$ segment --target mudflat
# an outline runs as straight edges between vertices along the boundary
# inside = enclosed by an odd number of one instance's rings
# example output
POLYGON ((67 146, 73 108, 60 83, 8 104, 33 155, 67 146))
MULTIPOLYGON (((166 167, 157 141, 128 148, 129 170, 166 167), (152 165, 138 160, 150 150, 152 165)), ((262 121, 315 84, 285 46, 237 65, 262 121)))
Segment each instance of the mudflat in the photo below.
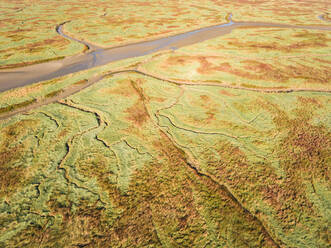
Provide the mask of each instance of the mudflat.
POLYGON ((64 37, 81 43, 87 46, 89 50, 87 54, 78 55, 58 61, 53 61, 25 67, 23 70, 21 68, 17 69, 5 70, 0 70, 0 91, 3 91, 37 82, 51 79, 72 73, 102 65, 115 61, 129 58, 142 56, 164 50, 177 49, 181 47, 190 45, 220 36, 226 34, 239 27, 249 27, 253 26, 266 27, 294 28, 299 29, 331 31, 331 27, 325 26, 306 26, 274 24, 273 23, 233 22, 230 14, 229 23, 203 28, 176 35, 155 40, 141 42, 108 49, 102 49, 94 45, 71 37, 63 33, 62 28, 62 24, 56 28, 57 32, 64 37))
POLYGON ((0 54, 0 194, 0 247, 308 247, 329 247, 330 202, 331 126, 329 115, 331 111, 331 58, 330 5, 324 0, 308 1, 202 1, 154 0, 60 1, 14 1, 2 0, 0 4, 1 19, 0 54))

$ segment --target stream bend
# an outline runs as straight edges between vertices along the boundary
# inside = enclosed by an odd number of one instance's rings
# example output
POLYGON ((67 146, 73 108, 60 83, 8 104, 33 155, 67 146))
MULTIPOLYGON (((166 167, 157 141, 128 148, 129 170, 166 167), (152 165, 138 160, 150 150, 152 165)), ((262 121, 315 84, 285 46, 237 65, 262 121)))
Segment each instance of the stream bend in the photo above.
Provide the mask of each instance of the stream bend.
POLYGON ((107 64, 112 62, 129 58, 142 56, 164 50, 175 50, 181 47, 187 46, 230 33, 234 29, 240 27, 273 27, 331 31, 331 26, 306 26, 268 23, 250 22, 234 22, 229 14, 228 23, 206 27, 191 31, 167 37, 119 46, 106 49, 103 49, 85 41, 79 40, 68 35, 63 32, 63 27, 68 21, 61 24, 56 27, 57 33, 65 38, 82 43, 89 48, 88 52, 59 60, 12 69, 0 70, 0 92, 42 81, 48 80, 72 73, 107 64))

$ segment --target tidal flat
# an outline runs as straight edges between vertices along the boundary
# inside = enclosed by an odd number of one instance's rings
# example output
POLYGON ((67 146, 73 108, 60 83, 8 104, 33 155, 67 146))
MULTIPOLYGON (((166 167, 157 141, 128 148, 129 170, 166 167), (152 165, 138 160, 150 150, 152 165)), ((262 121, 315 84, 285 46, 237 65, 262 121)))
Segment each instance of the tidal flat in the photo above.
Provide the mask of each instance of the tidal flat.
POLYGON ((328 247, 330 243, 331 197, 330 173, 331 165, 331 41, 330 4, 326 1, 199 1, 191 0, 79 1, 11 1, 3 0, 0 4, 1 19, 0 24, 0 101, 0 247, 242 247, 328 247), (119 51, 133 56, 117 59, 109 50, 120 47, 119 51), (133 44, 144 44, 148 53, 137 55, 133 44), (167 42, 155 49, 149 42, 160 38, 167 42), (223 27, 219 34, 208 31, 218 25, 223 27), (62 35, 56 32, 62 23, 62 35), (199 33, 201 29, 207 27, 207 32, 199 33), (97 64, 98 59, 108 62, 97 64))

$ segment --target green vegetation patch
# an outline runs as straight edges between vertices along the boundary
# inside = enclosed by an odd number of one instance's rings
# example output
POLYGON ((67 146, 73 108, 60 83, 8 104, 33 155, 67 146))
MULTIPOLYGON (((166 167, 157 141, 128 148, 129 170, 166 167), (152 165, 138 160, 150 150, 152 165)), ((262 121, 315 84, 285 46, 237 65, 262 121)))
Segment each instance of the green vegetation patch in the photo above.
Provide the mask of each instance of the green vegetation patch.
POLYGON ((0 221, 5 227, 0 237, 3 246, 63 246, 80 244, 89 247, 102 246, 201 247, 206 245, 240 247, 269 247, 286 246, 316 247, 328 245, 327 235, 329 214, 329 194, 330 132, 331 123, 323 118, 330 109, 328 93, 278 93, 268 94, 214 86, 178 85, 132 72, 113 75, 57 104, 52 104, 1 122, 1 139, 3 148, 7 146, 17 149, 17 155, 1 155, 8 161, 1 166, 8 171, 9 178, 25 178, 18 184, 5 179, 0 208, 2 213, 0 221), (23 204, 27 204, 30 208, 22 210, 23 204))
MULTIPOLYGON (((0 121, 0 247, 296 247, 326 247, 330 244, 329 231, 331 213, 330 204, 331 125, 330 82, 330 36, 328 32, 308 30, 254 27, 235 30, 225 36, 173 51, 165 51, 153 55, 125 60, 9 91, 0 94, 0 113, 28 106, 38 100, 50 99, 100 76, 100 80, 89 87, 58 101, 0 121), (122 71, 131 68, 139 71, 122 71)), ((225 22, 226 17, 231 11, 234 20, 305 24, 320 24, 326 22, 317 18, 326 8, 321 2, 265 1, 188 1, 184 2, 172 1, 81 1, 71 0, 29 4, 23 1, 3 1, 0 5, 2 16, 0 46, 3 66, 65 56, 81 51, 82 45, 57 37, 54 26, 65 21, 73 20, 65 25, 65 31, 78 38, 109 46, 167 35, 196 27, 225 22)))
POLYGON ((226 17, 231 12, 235 21, 245 21, 313 25, 325 25, 328 17, 325 13, 330 12, 330 8, 322 0, 312 2, 284 0, 280 1, 214 1, 210 0, 201 2, 196 0, 185 1, 171 0, 166 2, 158 0, 142 0, 130 1, 124 0, 92 1, 65 0, 60 2, 56 0, 47 1, 46 5, 44 1, 38 0, 32 4, 21 0, 16 1, 4 0, 0 3, 1 14, 0 25, 0 68, 18 67, 52 59, 59 59, 65 56, 70 56, 85 51, 85 45, 65 38, 56 33, 56 26, 67 21, 64 27, 65 32, 79 40, 88 41, 101 46, 113 47, 121 44, 135 42, 170 35, 203 27, 227 22, 226 17), (320 14, 324 16, 325 20, 319 19, 320 14))
POLYGON ((174 52, 162 53, 158 56, 153 57, 140 67, 142 71, 153 73, 157 72, 156 76, 182 81, 189 81, 195 83, 208 84, 213 83, 225 85, 230 87, 259 89, 264 90, 303 89, 330 90, 330 58, 329 49, 331 40, 329 32, 313 31, 294 29, 264 28, 255 28, 235 29, 229 34, 190 46, 179 49, 174 52))

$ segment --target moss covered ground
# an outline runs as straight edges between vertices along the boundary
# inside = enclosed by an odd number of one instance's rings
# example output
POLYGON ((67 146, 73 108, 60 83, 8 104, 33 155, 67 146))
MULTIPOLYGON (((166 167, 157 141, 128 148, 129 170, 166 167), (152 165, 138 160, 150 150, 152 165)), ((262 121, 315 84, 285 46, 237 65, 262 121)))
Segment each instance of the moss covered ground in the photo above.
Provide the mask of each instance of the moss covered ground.
MULTIPOLYGON (((0 93, 0 247, 230 247, 279 247, 322 248, 330 246, 331 195, 330 174, 331 157, 330 32, 298 29, 252 27, 236 29, 230 34, 187 47, 118 62, 0 93), (74 94, 1 120, 2 114, 53 98, 73 87, 83 85, 94 77, 100 77, 98 81, 74 94)), ((257 9, 250 14, 239 8, 230 8, 230 2, 222 1, 233 13, 242 13, 245 19, 258 20, 269 17, 268 21, 287 22, 294 24, 319 23, 323 20, 309 18, 325 9, 323 1, 285 1, 298 16, 285 18, 285 10, 271 1, 241 1, 242 6, 253 6, 253 2, 257 9)), ((97 2, 81 1, 81 7, 73 5, 71 11, 77 13, 87 4, 104 6, 111 1, 97 2)), ((25 2, 12 1, 5 15, 20 11, 25 2)), ((132 5, 154 9, 154 2, 136 1, 132 5)), ((219 1, 208 1, 203 7, 222 6, 219 1)), ((107 17, 112 9, 100 7, 100 13, 107 17)), ((38 1, 32 1, 29 8, 43 8, 38 1)), ((189 5, 194 9, 198 2, 186 1, 183 5, 189 5)), ((76 20, 67 26, 74 34, 76 20)), ((131 25, 142 25, 135 19, 131 25)), ((95 32, 102 30, 95 27, 95 32)))

